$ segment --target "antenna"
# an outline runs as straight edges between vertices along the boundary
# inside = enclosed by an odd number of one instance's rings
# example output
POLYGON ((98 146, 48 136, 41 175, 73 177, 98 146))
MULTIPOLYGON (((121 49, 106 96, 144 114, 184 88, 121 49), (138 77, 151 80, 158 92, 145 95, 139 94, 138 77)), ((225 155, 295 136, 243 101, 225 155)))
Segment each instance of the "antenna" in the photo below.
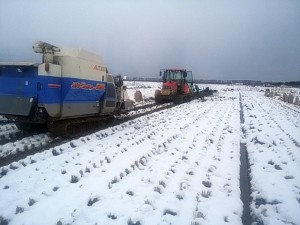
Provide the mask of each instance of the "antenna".
POLYGON ((36 41, 36 43, 32 46, 33 50, 35 53, 39 53, 43 54, 43 62, 46 63, 52 63, 53 61, 53 56, 55 52, 60 52, 60 48, 57 47, 48 43, 40 41, 36 41))

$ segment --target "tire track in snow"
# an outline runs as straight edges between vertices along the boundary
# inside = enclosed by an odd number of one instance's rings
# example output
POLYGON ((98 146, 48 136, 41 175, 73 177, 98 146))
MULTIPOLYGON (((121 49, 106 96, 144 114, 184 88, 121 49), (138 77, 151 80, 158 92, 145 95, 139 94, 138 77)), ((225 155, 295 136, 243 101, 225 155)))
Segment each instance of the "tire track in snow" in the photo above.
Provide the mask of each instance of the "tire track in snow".
MULTIPOLYGON (((243 225, 248 225, 252 224, 253 220, 253 219, 250 212, 250 194, 251 190, 250 185, 249 179, 250 181, 249 166, 248 152, 247 149, 246 144, 241 141, 240 144, 240 160, 241 164, 240 169, 240 183, 241 195, 241 199, 243 203, 243 212, 242 219, 243 225)), ((245 131, 243 127, 245 122, 244 113, 244 109, 242 101, 242 95, 243 94, 239 93, 240 114, 240 117, 241 129, 243 138, 245 138, 245 131)))

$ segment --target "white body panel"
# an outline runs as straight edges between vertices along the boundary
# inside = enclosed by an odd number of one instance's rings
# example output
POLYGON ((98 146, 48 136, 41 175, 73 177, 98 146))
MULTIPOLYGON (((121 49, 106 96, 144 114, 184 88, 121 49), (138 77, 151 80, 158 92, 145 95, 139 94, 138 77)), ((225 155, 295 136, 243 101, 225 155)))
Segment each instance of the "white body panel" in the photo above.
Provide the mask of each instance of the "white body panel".
POLYGON ((101 57, 98 55, 87 51, 82 49, 65 48, 61 48, 59 52, 54 52, 54 62, 62 66, 62 77, 82 78, 90 80, 106 81, 106 68, 102 61, 101 57))
POLYGON ((83 79, 92 80, 102 81, 106 81, 106 67, 102 64, 98 64, 79 58, 77 58, 69 56, 60 56, 62 57, 57 57, 58 64, 63 66, 62 67, 62 77, 67 77, 83 79))
POLYGON ((45 63, 38 65, 38 75, 41 76, 48 76, 50 75, 56 77, 61 77, 61 66, 59 65, 49 63, 49 71, 48 73, 45 69, 45 63))

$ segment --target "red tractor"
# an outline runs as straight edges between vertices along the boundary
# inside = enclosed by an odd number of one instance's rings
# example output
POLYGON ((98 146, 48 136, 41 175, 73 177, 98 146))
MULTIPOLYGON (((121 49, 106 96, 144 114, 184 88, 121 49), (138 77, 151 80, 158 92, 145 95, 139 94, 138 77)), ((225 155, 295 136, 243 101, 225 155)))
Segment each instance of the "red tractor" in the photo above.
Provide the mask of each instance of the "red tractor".
POLYGON ((156 90, 155 95, 155 101, 159 103, 172 102, 176 103, 180 103, 188 101, 192 99, 193 95, 193 80, 192 71, 188 71, 184 69, 162 69, 160 72, 160 76, 162 76, 163 80, 162 90, 156 90))

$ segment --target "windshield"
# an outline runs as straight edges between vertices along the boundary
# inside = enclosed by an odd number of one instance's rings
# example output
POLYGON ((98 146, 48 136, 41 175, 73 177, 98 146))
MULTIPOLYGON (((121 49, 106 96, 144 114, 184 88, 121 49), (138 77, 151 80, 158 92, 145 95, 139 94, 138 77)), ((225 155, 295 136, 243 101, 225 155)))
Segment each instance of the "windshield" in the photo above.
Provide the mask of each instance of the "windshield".
POLYGON ((164 72, 164 82, 168 81, 172 81, 172 80, 177 82, 178 83, 179 83, 184 79, 187 83, 191 84, 193 82, 192 71, 180 70, 167 70, 165 71, 164 72))

